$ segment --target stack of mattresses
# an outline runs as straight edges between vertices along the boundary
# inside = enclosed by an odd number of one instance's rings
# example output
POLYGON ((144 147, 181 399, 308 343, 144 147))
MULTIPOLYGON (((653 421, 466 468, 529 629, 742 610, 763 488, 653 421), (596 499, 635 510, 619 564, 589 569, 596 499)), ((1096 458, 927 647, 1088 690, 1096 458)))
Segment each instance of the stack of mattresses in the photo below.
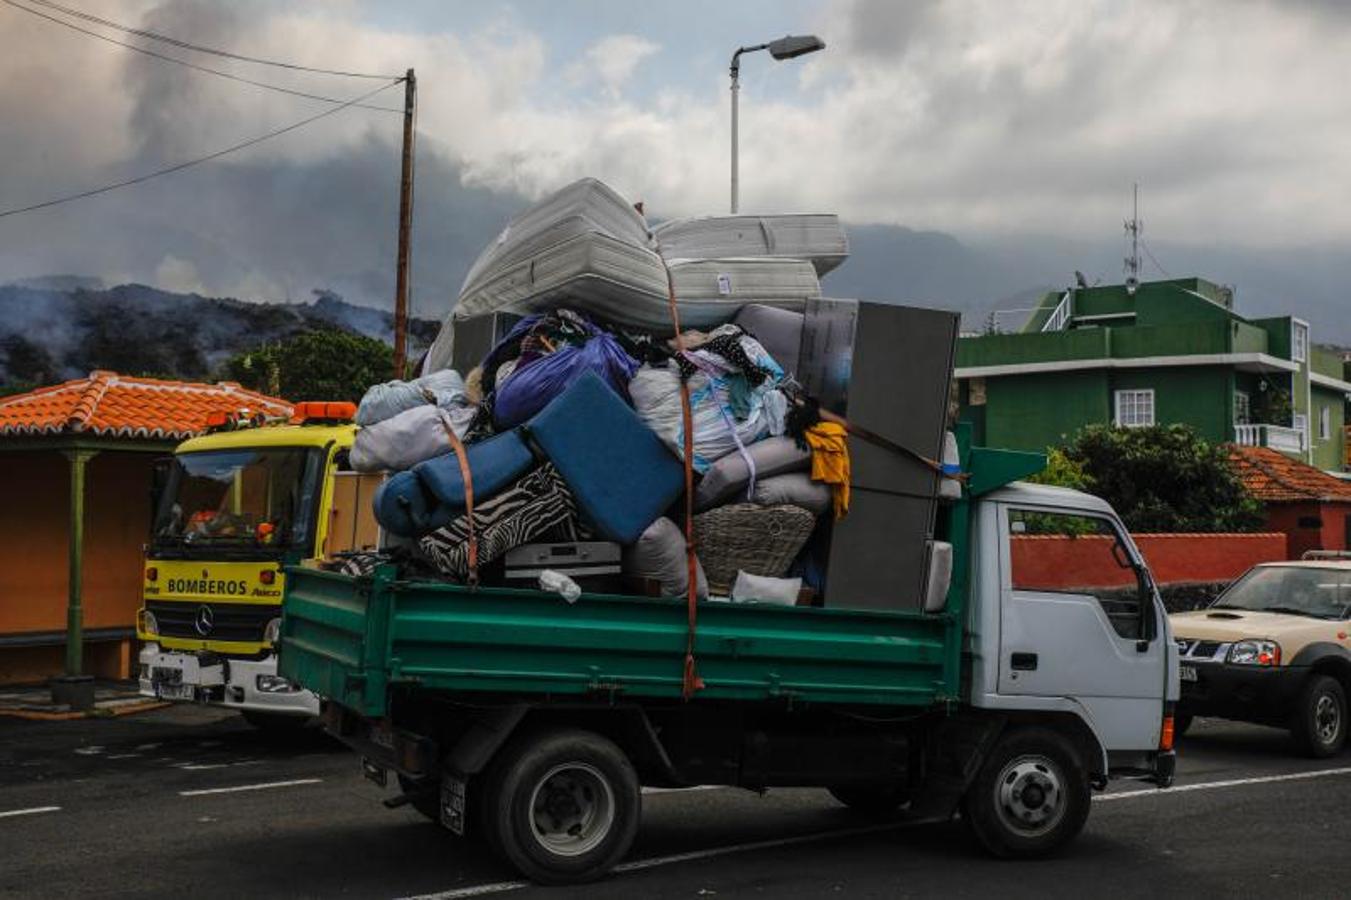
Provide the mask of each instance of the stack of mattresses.
POLYGON ((735 216, 675 220, 662 225, 654 235, 641 214, 617 192, 595 179, 583 179, 544 199, 513 219, 475 261, 465 280, 456 307, 447 318, 424 363, 424 373, 451 366, 456 322, 497 313, 526 313, 568 305, 616 326, 669 335, 672 329, 667 290, 675 289, 682 326, 702 329, 726 322, 746 303, 759 303, 800 310, 806 301, 822 296, 818 276, 834 267, 847 256, 847 242, 836 216, 829 215, 735 216))

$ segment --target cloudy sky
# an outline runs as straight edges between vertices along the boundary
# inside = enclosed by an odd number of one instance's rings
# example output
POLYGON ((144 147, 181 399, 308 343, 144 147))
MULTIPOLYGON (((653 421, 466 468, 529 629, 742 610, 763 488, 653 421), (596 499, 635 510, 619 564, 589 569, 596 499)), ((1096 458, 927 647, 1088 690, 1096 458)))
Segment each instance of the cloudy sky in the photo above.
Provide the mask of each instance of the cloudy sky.
MULTIPOLYGON (((1092 276, 1118 281, 1121 226, 1134 180, 1141 183, 1147 240, 1161 271, 1233 281, 1243 272, 1195 271, 1223 259, 1341 259, 1350 236, 1351 4, 1246 0, 953 0, 946 2, 867 0, 569 0, 350 2, 167 0, 59 0, 62 4, 194 42, 318 67, 395 74, 414 66, 420 87, 415 303, 426 313, 445 310, 476 250, 522 202, 586 174, 607 180, 659 218, 724 211, 728 192, 728 58, 736 46, 799 31, 820 34, 827 51, 780 64, 761 53, 743 65, 741 173, 744 211, 836 211, 852 224, 939 232, 975 247, 1015 247, 1031 262, 988 289, 992 300, 1093 265, 1092 276)), ((382 303, 390 293, 397 202, 399 115, 349 108, 301 130, 206 165, 100 197, 0 220, 0 280, 67 272, 259 299, 305 299, 314 287, 331 287, 359 302, 382 303)), ((137 54, 0 4, 0 211, 113 182, 219 149, 318 113, 329 105, 236 83, 137 54)), ((380 82, 298 74, 146 43, 158 52, 302 91, 350 100, 380 82)), ((31 7, 117 39, 138 40, 43 7, 31 7)), ((1257 305, 1289 304, 1272 277, 1257 305)), ((394 86, 367 102, 399 107, 403 88, 394 86)))

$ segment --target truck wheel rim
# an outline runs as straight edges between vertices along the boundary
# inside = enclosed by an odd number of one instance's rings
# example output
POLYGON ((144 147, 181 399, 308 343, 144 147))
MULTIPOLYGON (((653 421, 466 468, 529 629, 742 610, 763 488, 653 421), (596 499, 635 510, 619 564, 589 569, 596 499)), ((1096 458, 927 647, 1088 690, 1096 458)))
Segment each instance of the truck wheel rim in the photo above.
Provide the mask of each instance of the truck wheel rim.
POLYGON ((554 766, 537 783, 530 801, 532 833, 539 845, 551 854, 573 857, 593 851, 610 833, 615 818, 616 802, 608 780, 597 768, 585 763, 568 763, 554 766))
POLYGON ((1005 765, 995 784, 995 805, 1001 819, 1009 829, 1028 836, 1037 836, 1052 830, 1064 816, 1063 777, 1057 765, 1051 760, 1042 756, 1029 755, 1016 758, 1005 765))
POLYGON ((1340 735, 1342 720, 1342 713, 1336 698, 1330 694, 1321 694, 1316 702, 1314 715, 1316 732, 1321 743, 1325 745, 1332 745, 1340 735))

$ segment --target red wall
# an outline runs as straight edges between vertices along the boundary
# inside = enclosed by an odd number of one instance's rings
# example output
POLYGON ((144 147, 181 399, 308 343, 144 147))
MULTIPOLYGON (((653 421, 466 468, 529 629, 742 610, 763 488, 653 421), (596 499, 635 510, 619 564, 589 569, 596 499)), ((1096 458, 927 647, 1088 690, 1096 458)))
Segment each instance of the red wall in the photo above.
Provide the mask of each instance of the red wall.
POLYGON ((1314 549, 1337 550, 1348 550, 1346 528, 1346 516, 1351 513, 1351 503, 1319 503, 1315 501, 1298 503, 1268 504, 1267 509, 1267 524, 1271 529, 1284 532, 1288 535, 1290 559, 1298 559, 1305 551, 1314 549), (1316 518, 1321 520, 1321 527, 1300 527, 1299 519, 1316 518))
MULTIPOLYGON (((1236 578, 1256 563, 1287 559, 1287 536, 1281 533, 1253 534, 1138 534, 1132 535, 1158 584, 1227 582, 1236 578)), ((1018 580, 1023 583, 1049 587, 1123 586, 1134 582, 1134 574, 1116 565, 1110 554, 1111 538, 1106 536, 1016 535, 1011 538, 1012 564, 1018 580), (1082 545, 1087 541, 1093 549, 1082 545)))

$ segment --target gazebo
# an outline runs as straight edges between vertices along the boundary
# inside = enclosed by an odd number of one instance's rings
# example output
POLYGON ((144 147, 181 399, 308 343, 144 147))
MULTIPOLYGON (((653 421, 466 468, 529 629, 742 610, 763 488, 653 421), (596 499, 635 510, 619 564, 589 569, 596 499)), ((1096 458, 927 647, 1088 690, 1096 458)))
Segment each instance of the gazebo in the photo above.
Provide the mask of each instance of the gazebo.
POLYGON ((0 399, 0 542, 0 685, 51 679, 57 700, 79 705, 92 696, 92 677, 129 678, 134 657, 134 620, 141 602, 143 545, 150 534, 156 463, 184 439, 202 432, 211 413, 247 410, 288 417, 292 407, 284 401, 248 390, 235 383, 207 384, 125 376, 96 370, 85 378, 0 399))

